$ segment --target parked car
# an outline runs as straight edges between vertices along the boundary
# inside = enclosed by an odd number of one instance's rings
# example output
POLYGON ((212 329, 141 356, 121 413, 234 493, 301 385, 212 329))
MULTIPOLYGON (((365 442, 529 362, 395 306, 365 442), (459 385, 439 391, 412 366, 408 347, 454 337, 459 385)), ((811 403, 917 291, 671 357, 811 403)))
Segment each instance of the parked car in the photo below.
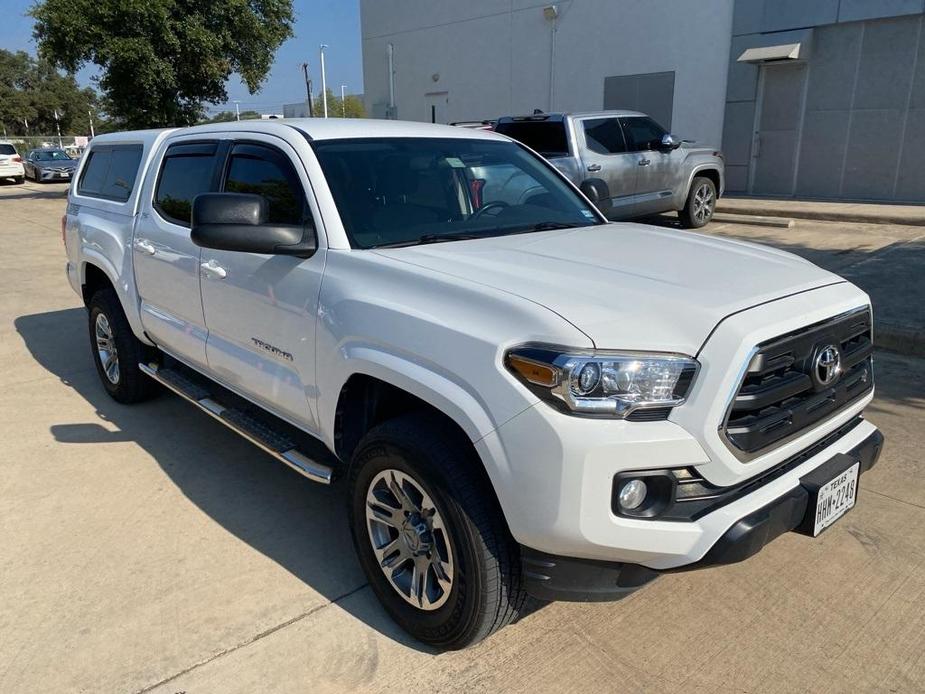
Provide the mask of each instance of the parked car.
POLYGON ((9 143, 0 142, 0 179, 13 179, 15 183, 19 184, 23 182, 24 178, 24 170, 21 157, 13 144, 9 143))
MULTIPOLYGON (((859 476, 877 461, 883 437, 861 414, 873 395, 871 311, 868 295, 849 282, 794 255, 757 245, 606 220, 562 173, 526 147, 492 132, 394 121, 287 119, 101 135, 92 141, 70 189, 63 226, 69 282, 88 308, 89 345, 103 387, 119 403, 141 402, 161 384, 309 479, 324 484, 343 479, 355 549, 372 589, 395 621, 421 641, 443 649, 471 645, 518 617, 527 599, 617 600, 666 572, 739 562, 787 530, 816 536, 854 506, 859 476)), ((203 438, 202 456, 223 454, 203 438)))
POLYGON ((65 150, 57 148, 41 148, 29 151, 24 162, 25 176, 37 182, 62 181, 70 181, 77 166, 77 161, 69 156, 65 150))
POLYGON ((649 116, 635 111, 603 111, 599 112, 556 114, 535 113, 531 115, 499 118, 495 130, 527 145, 547 158, 587 195, 610 220, 624 220, 676 210, 685 227, 700 228, 712 219, 717 199, 724 191, 724 158, 717 149, 695 146, 670 134, 649 116))

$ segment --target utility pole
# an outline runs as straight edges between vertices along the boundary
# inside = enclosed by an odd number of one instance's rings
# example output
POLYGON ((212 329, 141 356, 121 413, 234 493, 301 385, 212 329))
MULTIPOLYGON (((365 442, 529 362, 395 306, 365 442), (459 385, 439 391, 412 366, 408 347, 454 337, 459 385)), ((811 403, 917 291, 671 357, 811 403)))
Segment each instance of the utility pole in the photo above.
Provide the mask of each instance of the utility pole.
POLYGON ((305 62, 301 65, 303 73, 306 87, 308 112, 309 117, 314 117, 313 109, 312 88, 312 82, 309 76, 308 69, 308 63, 305 62))
POLYGON ((95 137, 94 127, 92 115, 92 110, 88 110, 89 124, 91 136, 91 139, 95 137))
POLYGON ((387 118, 392 119, 396 119, 395 100, 395 88, 394 77, 395 73, 394 66, 394 47, 392 43, 389 43, 387 47, 388 68, 389 78, 389 104, 387 118))
POLYGON ((345 93, 346 85, 341 84, 341 95, 342 113, 342 117, 345 118, 346 116, 345 97, 345 93))
POLYGON ((233 102, 235 105, 235 109, 236 121, 240 121, 240 110, 239 108, 240 100, 234 100, 233 102))
POLYGON ((54 118, 56 122, 56 127, 58 139, 59 147, 63 149, 63 143, 60 128, 59 117, 58 113, 55 108, 53 111, 54 118))
POLYGON ((324 119, 328 117, 328 113, 326 93, 326 83, 325 60, 325 50, 328 46, 325 44, 321 44, 320 49, 320 60, 322 84, 322 93, 323 115, 324 119))

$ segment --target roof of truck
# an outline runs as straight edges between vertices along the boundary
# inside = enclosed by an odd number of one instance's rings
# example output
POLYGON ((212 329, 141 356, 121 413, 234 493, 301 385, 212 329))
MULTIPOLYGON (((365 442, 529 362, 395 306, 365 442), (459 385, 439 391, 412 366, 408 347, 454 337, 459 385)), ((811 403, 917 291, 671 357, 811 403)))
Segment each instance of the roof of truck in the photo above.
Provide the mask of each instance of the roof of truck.
POLYGON ((612 110, 574 112, 565 112, 545 113, 541 112, 530 114, 507 116, 500 117, 498 122, 527 121, 543 122, 546 121, 561 121, 568 117, 578 118, 593 117, 643 117, 647 115, 641 112, 623 109, 614 109, 612 110))
POLYGON ((97 144, 132 141, 149 144, 166 134, 181 131, 185 134, 225 132, 261 132, 275 134, 296 129, 307 135, 313 140, 377 137, 427 137, 495 139, 507 139, 488 131, 475 130, 445 125, 406 121, 372 119, 316 118, 294 118, 290 119, 250 120, 206 124, 180 129, 167 129, 120 132, 97 136, 92 142, 97 144))

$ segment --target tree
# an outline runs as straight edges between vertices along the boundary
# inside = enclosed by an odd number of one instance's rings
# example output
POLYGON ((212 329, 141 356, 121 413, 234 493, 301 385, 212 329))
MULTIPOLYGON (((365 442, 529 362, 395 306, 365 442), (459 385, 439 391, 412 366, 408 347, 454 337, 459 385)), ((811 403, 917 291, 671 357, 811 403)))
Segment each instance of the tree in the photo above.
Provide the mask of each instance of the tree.
POLYGON ((36 22, 34 32, 41 56, 72 73, 89 62, 100 68, 99 84, 106 101, 107 114, 122 128, 162 127, 194 124, 204 115, 203 104, 227 102, 226 83, 233 72, 239 75, 251 93, 256 92, 266 77, 277 49, 292 33, 293 14, 290 0, 40 0, 30 11, 36 22))
MULTIPOLYGON (((356 95, 345 95, 344 104, 346 107, 346 118, 365 118, 367 114, 362 99, 356 95)), ((342 117, 344 114, 343 107, 339 96, 335 96, 331 89, 327 89, 328 117, 342 117)), ((314 115, 320 118, 324 113, 322 96, 319 94, 315 99, 313 103, 314 115)))
POLYGON ((72 75, 62 75, 47 61, 36 59, 22 51, 15 53, 0 49, 0 122, 9 134, 26 134, 26 121, 30 133, 54 134, 56 127, 54 115, 57 111, 61 132, 70 133, 89 134, 89 110, 98 110, 97 95, 91 87, 81 89, 72 75))
MULTIPOLYGON (((200 120, 198 124, 216 123, 231 122, 237 120, 237 114, 233 111, 223 110, 210 117, 206 117, 200 120)), ((240 120, 245 120, 260 119, 260 113, 252 110, 240 111, 240 120)))

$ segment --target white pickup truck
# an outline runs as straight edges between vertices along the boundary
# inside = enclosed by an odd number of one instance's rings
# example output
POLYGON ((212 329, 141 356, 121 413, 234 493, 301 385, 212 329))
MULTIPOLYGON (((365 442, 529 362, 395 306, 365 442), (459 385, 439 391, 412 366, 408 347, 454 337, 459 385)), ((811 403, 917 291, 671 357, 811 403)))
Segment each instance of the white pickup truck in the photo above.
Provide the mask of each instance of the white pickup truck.
POLYGON ((80 162, 62 222, 69 281, 88 307, 90 346, 104 387, 119 403, 137 402, 165 386, 313 481, 345 480, 354 544, 370 584, 391 617, 418 639, 444 649, 473 644, 519 616, 527 598, 578 600, 617 599, 666 572, 742 561, 784 531, 818 535, 856 503, 859 476, 877 461, 883 437, 861 414, 873 396, 871 310, 868 297, 854 285, 793 255, 751 244, 632 224, 609 223, 572 183, 527 147, 495 133, 401 122, 314 119, 235 123, 98 136, 80 162))

